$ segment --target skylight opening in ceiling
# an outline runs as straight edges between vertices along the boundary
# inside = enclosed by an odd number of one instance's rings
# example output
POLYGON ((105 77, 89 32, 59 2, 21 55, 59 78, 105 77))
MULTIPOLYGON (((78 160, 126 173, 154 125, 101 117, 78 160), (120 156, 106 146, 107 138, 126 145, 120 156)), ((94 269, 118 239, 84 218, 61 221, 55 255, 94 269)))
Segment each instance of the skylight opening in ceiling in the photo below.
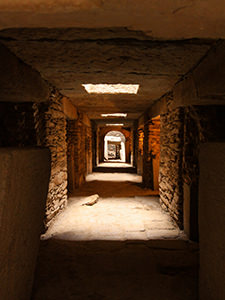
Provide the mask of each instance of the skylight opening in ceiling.
POLYGON ((102 117, 122 117, 126 118, 127 117, 127 113, 108 113, 106 114, 101 114, 102 117))
POLYGON ((112 124, 106 124, 106 126, 124 126, 124 124, 122 123, 116 123, 112 124))
POLYGON ((101 94, 137 94, 139 88, 139 84, 82 84, 82 85, 89 94, 94 94, 92 93, 101 94))

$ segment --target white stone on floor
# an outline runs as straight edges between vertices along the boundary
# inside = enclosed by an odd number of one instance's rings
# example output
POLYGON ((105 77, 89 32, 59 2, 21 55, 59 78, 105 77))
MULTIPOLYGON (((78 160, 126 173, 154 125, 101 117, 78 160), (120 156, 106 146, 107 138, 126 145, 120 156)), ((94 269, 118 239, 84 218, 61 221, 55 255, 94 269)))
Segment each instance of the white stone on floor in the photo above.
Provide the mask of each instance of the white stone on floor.
POLYGON ((98 202, 92 206, 81 205, 85 202, 85 197, 75 197, 71 198, 68 207, 59 215, 56 218, 46 233, 42 237, 42 239, 48 239, 52 237, 57 239, 82 241, 93 240, 141 240, 178 238, 182 236, 182 233, 172 221, 168 213, 164 212, 160 207, 158 197, 147 196, 149 197, 125 197, 99 198, 98 202))

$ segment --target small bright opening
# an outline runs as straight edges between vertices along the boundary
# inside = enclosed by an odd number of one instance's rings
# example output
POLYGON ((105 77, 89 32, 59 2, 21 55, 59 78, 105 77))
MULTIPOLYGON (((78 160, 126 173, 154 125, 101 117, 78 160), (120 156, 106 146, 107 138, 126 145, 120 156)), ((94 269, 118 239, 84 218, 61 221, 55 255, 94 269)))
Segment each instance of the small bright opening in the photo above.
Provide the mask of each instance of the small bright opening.
POLYGON ((101 114, 102 117, 125 117, 123 118, 127 117, 127 113, 109 113, 107 114, 101 114))
POLYGON ((123 93, 128 94, 137 94, 139 88, 139 84, 82 84, 82 85, 88 93, 108 94, 119 94, 123 93))
POLYGON ((106 124, 106 126, 124 126, 124 124, 122 123, 116 123, 118 124, 115 123, 113 124, 106 124))

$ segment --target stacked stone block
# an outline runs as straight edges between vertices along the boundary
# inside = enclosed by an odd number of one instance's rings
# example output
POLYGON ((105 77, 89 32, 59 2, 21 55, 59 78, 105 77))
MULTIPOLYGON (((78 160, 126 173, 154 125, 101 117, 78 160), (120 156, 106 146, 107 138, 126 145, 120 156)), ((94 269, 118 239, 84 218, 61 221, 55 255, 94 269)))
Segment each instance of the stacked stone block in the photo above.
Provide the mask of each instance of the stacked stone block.
POLYGON ((183 108, 178 108, 166 114, 160 116, 160 122, 161 124, 160 129, 161 133, 160 142, 161 146, 160 155, 160 170, 159 181, 160 199, 162 207, 169 211, 171 215, 179 226, 182 228, 183 224, 183 194, 182 171, 183 133, 183 108))
POLYGON ((62 97, 60 93, 54 90, 53 90, 48 102, 41 104, 34 104, 34 109, 35 123, 38 145, 40 146, 49 147, 51 154, 51 174, 48 193, 46 207, 46 225, 48 225, 52 218, 61 210, 66 206, 67 202, 67 154, 66 131, 66 119, 63 111, 62 102, 62 97))

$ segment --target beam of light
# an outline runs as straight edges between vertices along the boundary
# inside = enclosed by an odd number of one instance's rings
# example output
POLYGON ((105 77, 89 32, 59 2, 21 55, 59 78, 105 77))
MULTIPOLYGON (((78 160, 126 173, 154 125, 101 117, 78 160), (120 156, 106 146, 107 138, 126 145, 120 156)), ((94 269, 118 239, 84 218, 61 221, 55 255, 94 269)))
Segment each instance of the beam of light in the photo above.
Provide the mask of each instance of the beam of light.
POLYGON ((101 114, 102 117, 125 117, 123 118, 127 117, 127 113, 109 113, 107 114, 101 114))
POLYGON ((82 85, 88 93, 107 94, 137 94, 139 88, 139 84, 82 84, 82 85))

